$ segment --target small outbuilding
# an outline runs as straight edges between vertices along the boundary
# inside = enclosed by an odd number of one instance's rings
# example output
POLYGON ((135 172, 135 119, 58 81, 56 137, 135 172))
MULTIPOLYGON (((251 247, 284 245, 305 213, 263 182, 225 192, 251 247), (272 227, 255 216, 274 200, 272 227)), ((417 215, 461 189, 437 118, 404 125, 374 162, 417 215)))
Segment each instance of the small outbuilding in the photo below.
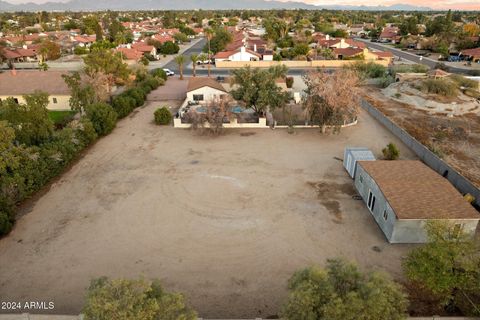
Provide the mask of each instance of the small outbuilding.
POLYGON ((357 161, 357 166, 354 178, 355 187, 367 206, 372 215, 390 243, 424 243, 428 241, 425 229, 426 222, 430 220, 447 220, 454 224, 456 228, 474 236, 480 219, 480 215, 447 180, 421 162, 414 160, 398 160, 392 161, 379 160, 375 161, 357 161))
POLYGON ((350 177, 354 178, 355 174, 357 161, 372 161, 376 160, 374 155, 368 148, 362 147, 347 147, 344 152, 344 156, 343 165, 347 171, 350 177))

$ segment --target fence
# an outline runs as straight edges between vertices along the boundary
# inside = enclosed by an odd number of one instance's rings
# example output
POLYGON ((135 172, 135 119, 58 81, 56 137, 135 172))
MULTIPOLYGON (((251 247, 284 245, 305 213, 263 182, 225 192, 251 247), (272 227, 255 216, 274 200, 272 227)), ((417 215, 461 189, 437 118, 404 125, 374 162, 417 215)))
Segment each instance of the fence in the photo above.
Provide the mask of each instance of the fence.
MULTIPOLYGON (((315 68, 319 67, 332 68, 340 68, 350 64, 358 62, 360 60, 324 60, 302 61, 263 61, 216 61, 215 64, 217 68, 240 68, 248 66, 258 68, 266 68, 271 67, 277 65, 284 65, 289 68, 315 68)), ((373 61, 364 61, 367 62, 373 62, 387 67, 391 63, 387 60, 375 60, 373 61)))
POLYGON ((475 205, 480 208, 480 190, 476 187, 468 180, 427 148, 419 142, 403 129, 398 126, 381 112, 366 101, 362 100, 361 105, 365 110, 388 129, 407 146, 427 165, 432 169, 449 180, 452 185, 462 194, 470 194, 475 197, 475 205))

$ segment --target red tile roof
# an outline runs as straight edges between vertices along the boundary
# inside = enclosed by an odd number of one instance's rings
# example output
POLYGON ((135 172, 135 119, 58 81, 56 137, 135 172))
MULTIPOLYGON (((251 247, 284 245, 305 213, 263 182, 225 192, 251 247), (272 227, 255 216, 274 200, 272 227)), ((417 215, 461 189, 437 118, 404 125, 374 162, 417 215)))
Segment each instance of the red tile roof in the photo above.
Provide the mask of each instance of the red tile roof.
POLYGON ((116 51, 121 53, 124 59, 129 60, 138 60, 143 57, 143 53, 132 48, 117 48, 116 51))

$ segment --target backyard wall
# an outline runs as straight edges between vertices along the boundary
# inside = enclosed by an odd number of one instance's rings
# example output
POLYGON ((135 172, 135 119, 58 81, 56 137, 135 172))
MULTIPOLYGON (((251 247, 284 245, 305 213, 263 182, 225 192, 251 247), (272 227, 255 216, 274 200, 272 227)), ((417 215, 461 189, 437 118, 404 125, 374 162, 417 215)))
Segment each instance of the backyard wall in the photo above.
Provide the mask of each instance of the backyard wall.
MULTIPOLYGON (((216 61, 216 68, 240 68, 248 66, 259 68, 267 68, 273 66, 280 65, 284 65, 290 68, 315 68, 319 67, 332 68, 340 68, 350 64, 358 62, 358 60, 317 60, 313 61, 216 61)), ((374 61, 364 61, 367 62, 372 62, 388 67, 390 61, 386 60, 376 60, 374 61)))
POLYGON ((406 145, 428 166, 439 174, 447 178, 452 185, 463 195, 468 193, 475 197, 475 203, 477 207, 480 206, 480 190, 467 179, 446 163, 403 129, 398 126, 381 112, 366 101, 362 99, 361 104, 362 108, 364 109, 377 120, 381 123, 406 145))

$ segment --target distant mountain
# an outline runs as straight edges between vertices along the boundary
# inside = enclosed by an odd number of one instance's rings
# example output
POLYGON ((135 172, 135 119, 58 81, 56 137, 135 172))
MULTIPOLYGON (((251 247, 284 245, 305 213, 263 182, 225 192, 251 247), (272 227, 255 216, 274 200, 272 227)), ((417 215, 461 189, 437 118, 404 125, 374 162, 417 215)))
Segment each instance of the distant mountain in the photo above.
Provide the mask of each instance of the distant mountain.
POLYGON ((406 4, 397 4, 389 6, 368 6, 330 5, 312 5, 301 2, 289 1, 288 2, 261 0, 237 0, 233 1, 217 0, 132 0, 71 0, 67 2, 48 2, 41 4, 30 3, 14 4, 0 0, 0 11, 37 11, 41 10, 52 11, 87 11, 110 10, 183 10, 204 9, 202 10, 229 9, 319 9, 342 10, 358 10, 381 11, 389 10, 418 11, 428 11, 433 9, 426 7, 414 6, 406 4))

